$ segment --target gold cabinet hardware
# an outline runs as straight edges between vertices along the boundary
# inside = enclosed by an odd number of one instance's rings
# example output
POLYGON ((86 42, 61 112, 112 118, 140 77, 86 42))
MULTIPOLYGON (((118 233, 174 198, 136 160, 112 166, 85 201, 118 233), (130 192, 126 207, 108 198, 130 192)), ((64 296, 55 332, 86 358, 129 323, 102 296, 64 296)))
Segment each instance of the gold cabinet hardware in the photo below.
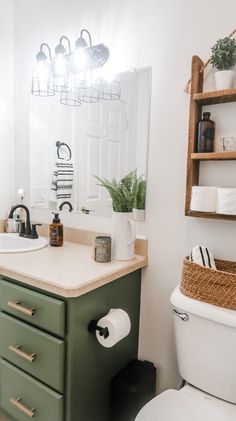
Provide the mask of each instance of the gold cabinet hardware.
POLYGON ((22 303, 19 301, 16 302, 8 301, 8 306, 13 309, 31 317, 34 315, 35 309, 33 308, 27 308, 20 304, 22 303))
POLYGON ((22 401, 22 398, 16 398, 18 399, 10 398, 9 400, 12 405, 13 405, 23 413, 29 417, 32 418, 35 416, 36 408, 32 408, 31 410, 26 407, 21 401, 22 401))
POLYGON ((29 354, 22 350, 20 345, 16 346, 9 345, 8 349, 17 355, 21 357, 29 362, 34 362, 36 357, 36 353, 33 353, 29 354))

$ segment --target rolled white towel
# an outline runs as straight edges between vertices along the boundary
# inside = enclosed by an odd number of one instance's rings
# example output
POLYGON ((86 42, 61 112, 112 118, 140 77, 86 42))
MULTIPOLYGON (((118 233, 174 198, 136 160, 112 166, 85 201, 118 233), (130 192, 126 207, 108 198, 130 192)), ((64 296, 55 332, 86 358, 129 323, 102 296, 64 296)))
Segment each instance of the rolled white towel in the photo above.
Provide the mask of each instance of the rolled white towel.
POLYGON ((217 194, 217 187, 211 186, 193 186, 192 189, 190 208, 193 211, 212 212, 216 212, 217 194))
POLYGON ((211 251, 209 251, 209 249, 203 246, 195 246, 192 250, 190 256, 190 260, 195 263, 209 268, 216 269, 214 258, 214 257, 211 251))
POLYGON ((222 214, 236 215, 236 188, 218 188, 217 191, 217 203, 216 212, 222 214))

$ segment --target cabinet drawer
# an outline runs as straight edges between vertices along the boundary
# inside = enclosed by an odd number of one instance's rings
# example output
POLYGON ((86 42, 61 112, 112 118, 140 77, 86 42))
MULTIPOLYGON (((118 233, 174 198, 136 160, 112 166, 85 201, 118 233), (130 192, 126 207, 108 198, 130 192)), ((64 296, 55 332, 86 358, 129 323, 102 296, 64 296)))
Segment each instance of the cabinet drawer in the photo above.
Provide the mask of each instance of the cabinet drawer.
POLYGON ((1 407, 18 421, 27 421, 31 418, 35 419, 35 421, 63 421, 64 418, 63 413, 64 411, 63 396, 53 391, 47 387, 20 370, 0 358, 0 371, 1 375, 0 384, 0 403, 1 407))
POLYGON ((0 312, 0 356, 57 390, 63 393, 64 383, 64 367, 65 345, 63 341, 56 338, 9 316, 0 312))
POLYGON ((59 336, 64 336, 65 330, 65 302, 52 298, 42 294, 20 286, 11 283, 0 277, 0 309, 6 312, 32 324, 46 330, 59 336))

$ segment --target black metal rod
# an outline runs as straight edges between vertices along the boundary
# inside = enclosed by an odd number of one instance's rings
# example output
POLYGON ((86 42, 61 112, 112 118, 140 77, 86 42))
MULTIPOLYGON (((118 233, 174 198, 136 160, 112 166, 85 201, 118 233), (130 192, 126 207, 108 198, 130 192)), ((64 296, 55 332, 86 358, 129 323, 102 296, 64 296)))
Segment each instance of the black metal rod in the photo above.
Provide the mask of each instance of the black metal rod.
POLYGON ((60 42, 61 46, 64 39, 65 40, 66 40, 68 44, 68 49, 70 54, 71 52, 71 44, 69 38, 67 36, 63 35, 62 37, 61 35, 60 42))
POLYGON ((88 328, 89 332, 93 332, 98 331, 100 336, 103 336, 105 339, 109 337, 109 330, 106 326, 105 328, 98 326, 98 321, 94 320, 92 320, 89 324, 88 328))
POLYGON ((43 47, 46 47, 48 49, 50 61, 52 62, 52 57, 51 50, 48 44, 46 43, 42 43, 40 47, 40 51, 43 52, 43 47))
POLYGON ((89 31, 86 29, 82 29, 80 33, 80 37, 84 39, 83 34, 85 32, 87 34, 89 39, 89 44, 91 48, 92 46, 91 35, 89 31))

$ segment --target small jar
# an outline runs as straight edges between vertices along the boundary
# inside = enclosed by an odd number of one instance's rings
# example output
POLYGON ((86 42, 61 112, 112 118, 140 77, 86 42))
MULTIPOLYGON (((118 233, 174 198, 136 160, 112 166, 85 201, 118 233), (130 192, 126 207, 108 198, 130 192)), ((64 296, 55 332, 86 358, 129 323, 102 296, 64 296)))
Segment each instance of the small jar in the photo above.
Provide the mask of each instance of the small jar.
POLYGON ((94 260, 97 262, 103 263, 110 262, 111 260, 111 237, 107 236, 97 236, 95 240, 94 256, 94 260))

